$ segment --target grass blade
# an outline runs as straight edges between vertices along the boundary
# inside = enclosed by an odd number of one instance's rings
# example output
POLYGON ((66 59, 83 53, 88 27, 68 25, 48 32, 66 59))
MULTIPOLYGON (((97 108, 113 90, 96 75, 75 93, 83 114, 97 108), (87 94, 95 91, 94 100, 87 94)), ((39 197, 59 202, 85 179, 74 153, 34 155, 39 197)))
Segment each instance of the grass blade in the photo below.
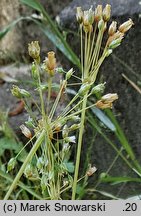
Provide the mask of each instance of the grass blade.
POLYGON ((141 183, 141 179, 139 178, 134 178, 125 176, 121 177, 117 177, 107 176, 105 177, 100 179, 102 183, 103 182, 111 182, 113 185, 121 183, 130 182, 137 182, 141 183))
POLYGON ((128 140, 126 138, 122 129, 118 123, 116 119, 111 110, 107 109, 106 112, 106 113, 111 120, 114 124, 116 128, 116 129, 115 133, 120 142, 130 157, 135 166, 139 173, 141 173, 141 167, 137 160, 135 155, 129 143, 128 144, 128 140))
POLYGON ((23 20, 23 17, 21 17, 15 20, 10 24, 2 30, 0 32, 0 40, 14 27, 19 21, 23 20))

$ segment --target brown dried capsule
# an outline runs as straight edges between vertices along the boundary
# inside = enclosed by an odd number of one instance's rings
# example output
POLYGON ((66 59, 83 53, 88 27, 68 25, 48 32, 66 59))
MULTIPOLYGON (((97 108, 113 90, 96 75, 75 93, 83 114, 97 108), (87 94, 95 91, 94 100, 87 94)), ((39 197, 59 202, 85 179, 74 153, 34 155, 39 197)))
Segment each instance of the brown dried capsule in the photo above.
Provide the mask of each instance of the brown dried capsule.
POLYGON ((125 22, 121 25, 119 26, 119 30, 121 33, 125 33, 126 32, 131 28, 134 23, 133 23, 132 19, 129 19, 129 20, 125 22))
POLYGON ((109 27, 108 33, 110 37, 111 36, 114 35, 115 31, 116 33, 117 27, 117 22, 115 21, 113 21, 109 27))
POLYGON ((32 138, 32 134, 30 130, 23 124, 20 126, 20 128, 25 137, 29 138, 30 140, 32 138))
POLYGON ((94 20, 97 22, 102 18, 102 5, 98 5, 95 10, 94 20))
POLYGON ((90 167, 86 173, 88 177, 89 175, 89 177, 92 176, 96 171, 97 169, 94 165, 93 167, 90 167))
POLYGON ((103 10, 103 19, 105 22, 109 21, 111 14, 111 5, 107 4, 103 10))
POLYGON ((40 61, 40 49, 39 42, 37 41, 32 41, 32 42, 28 44, 28 51, 30 56, 37 61, 38 64, 40 61))

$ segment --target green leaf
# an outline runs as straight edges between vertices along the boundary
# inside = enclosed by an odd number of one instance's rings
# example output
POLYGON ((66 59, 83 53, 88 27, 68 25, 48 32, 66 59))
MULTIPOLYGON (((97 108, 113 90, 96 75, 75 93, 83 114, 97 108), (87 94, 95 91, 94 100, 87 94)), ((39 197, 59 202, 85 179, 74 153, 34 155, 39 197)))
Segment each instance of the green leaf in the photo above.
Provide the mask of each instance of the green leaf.
MULTIPOLYGON (((104 191, 98 190, 94 190, 94 192, 97 192, 106 197, 107 197, 117 200, 122 199, 115 196, 110 193, 108 193, 104 191)), ((89 191, 89 190, 88 189, 88 191, 89 191)), ((91 191, 91 190, 90 189, 90 191, 91 191)))
POLYGON ((18 154, 19 149, 20 150, 18 145, 17 142, 16 143, 14 139, 10 139, 6 137, 2 138, 0 140, 0 156, 1 156, 5 153, 3 152, 7 149, 10 150, 14 150, 16 154, 17 152, 18 154))
MULTIPOLYGON (((11 150, 15 152, 16 155, 19 151, 20 151, 23 146, 22 143, 18 142, 16 142, 16 140, 11 138, 5 137, 4 137, 0 139, 0 156, 4 155, 4 151, 7 150, 11 150)), ((25 150, 23 150, 21 154, 18 158, 18 161, 19 159, 22 163, 23 162, 27 154, 25 150)))
POLYGON ((74 166, 73 162, 65 162, 65 165, 69 173, 74 173, 74 166))
POLYGON ((103 112, 97 108, 93 107, 95 108, 91 108, 92 111, 101 122, 108 128, 112 131, 116 131, 116 127, 115 126, 109 118, 109 117, 106 116, 104 112, 103 112))
POLYGON ((30 7, 31 7, 40 12, 42 12, 43 8, 41 4, 36 0, 20 0, 21 2, 22 3, 28 5, 30 7))
POLYGON ((137 182, 141 183, 141 179, 139 178, 134 178, 125 176, 121 177, 115 177, 107 176, 103 178, 100 178, 100 181, 103 182, 109 182, 107 183, 111 182, 113 185, 121 183, 130 182, 137 182))
POLYGON ((134 165, 139 173, 141 174, 141 167, 139 163, 136 159, 136 157, 133 150, 126 137, 123 131, 115 117, 111 110, 107 109, 106 111, 105 109, 106 114, 110 119, 112 121, 116 128, 115 134, 119 140, 122 146, 123 146, 127 153, 130 157, 134 164, 134 165))
POLYGON ((23 17, 21 17, 15 20, 9 25, 2 30, 0 32, 0 40, 14 27, 17 23, 23 19, 23 17))

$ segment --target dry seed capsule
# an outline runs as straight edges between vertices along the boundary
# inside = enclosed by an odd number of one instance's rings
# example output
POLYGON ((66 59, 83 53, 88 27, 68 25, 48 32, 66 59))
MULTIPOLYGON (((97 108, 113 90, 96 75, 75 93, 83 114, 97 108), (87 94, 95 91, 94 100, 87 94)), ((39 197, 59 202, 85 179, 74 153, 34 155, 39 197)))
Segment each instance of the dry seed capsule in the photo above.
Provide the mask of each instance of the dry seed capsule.
POLYGON ((107 4, 103 10, 103 20, 106 22, 108 22, 110 18, 111 14, 111 5, 107 4))
POLYGON ((96 9, 95 10, 95 14, 94 12, 95 16, 94 14, 94 19, 97 23, 102 17, 102 5, 98 5, 96 9))
POLYGON ((40 63, 40 49, 39 42, 37 41, 32 41, 32 42, 28 44, 28 51, 30 56, 34 59, 35 59, 37 63, 40 63))
POLYGON ((89 11, 87 10, 88 11, 84 11, 84 15, 83 22, 84 26, 88 26, 90 24, 89 21, 89 11))
POLYGON ((96 102, 95 106, 100 109, 112 108, 112 103, 110 102, 104 103, 104 102, 100 100, 96 102))
POLYGON ((93 31, 92 30, 92 24, 91 23, 92 19, 90 22, 90 17, 88 9, 87 11, 84 11, 83 25, 83 28, 86 33, 93 31))
POLYGON ((107 94, 101 97, 101 101, 105 102, 103 103, 107 102, 110 103, 108 102, 112 102, 118 99, 118 97, 117 93, 110 93, 108 94, 107 94))
POLYGON ((81 24, 83 21, 83 12, 81 8, 82 7, 77 7, 76 18, 79 24, 81 24))
POLYGON ((129 19, 129 20, 125 22, 121 25, 119 26, 119 30, 121 33, 125 33, 126 32, 131 28, 134 23, 133 23, 132 19, 129 19))
POLYGON ((115 31, 116 33, 117 27, 117 22, 115 21, 113 21, 109 27, 108 33, 110 37, 111 36, 114 35, 115 31))
POLYGON ((54 76, 55 71, 56 63, 55 53, 52 51, 51 51, 47 53, 48 56, 47 57, 44 61, 44 68, 48 73, 50 76, 54 76))
POLYGON ((88 16, 89 24, 92 25, 94 21, 94 11, 92 10, 92 6, 88 11, 88 16))
POLYGON ((30 140, 32 138, 32 134, 30 130, 23 124, 20 126, 20 128, 25 137, 29 138, 30 140))
POLYGON ((94 166, 92 167, 90 167, 87 172, 87 174, 86 172, 87 176, 91 176, 96 172, 97 168, 94 166))

